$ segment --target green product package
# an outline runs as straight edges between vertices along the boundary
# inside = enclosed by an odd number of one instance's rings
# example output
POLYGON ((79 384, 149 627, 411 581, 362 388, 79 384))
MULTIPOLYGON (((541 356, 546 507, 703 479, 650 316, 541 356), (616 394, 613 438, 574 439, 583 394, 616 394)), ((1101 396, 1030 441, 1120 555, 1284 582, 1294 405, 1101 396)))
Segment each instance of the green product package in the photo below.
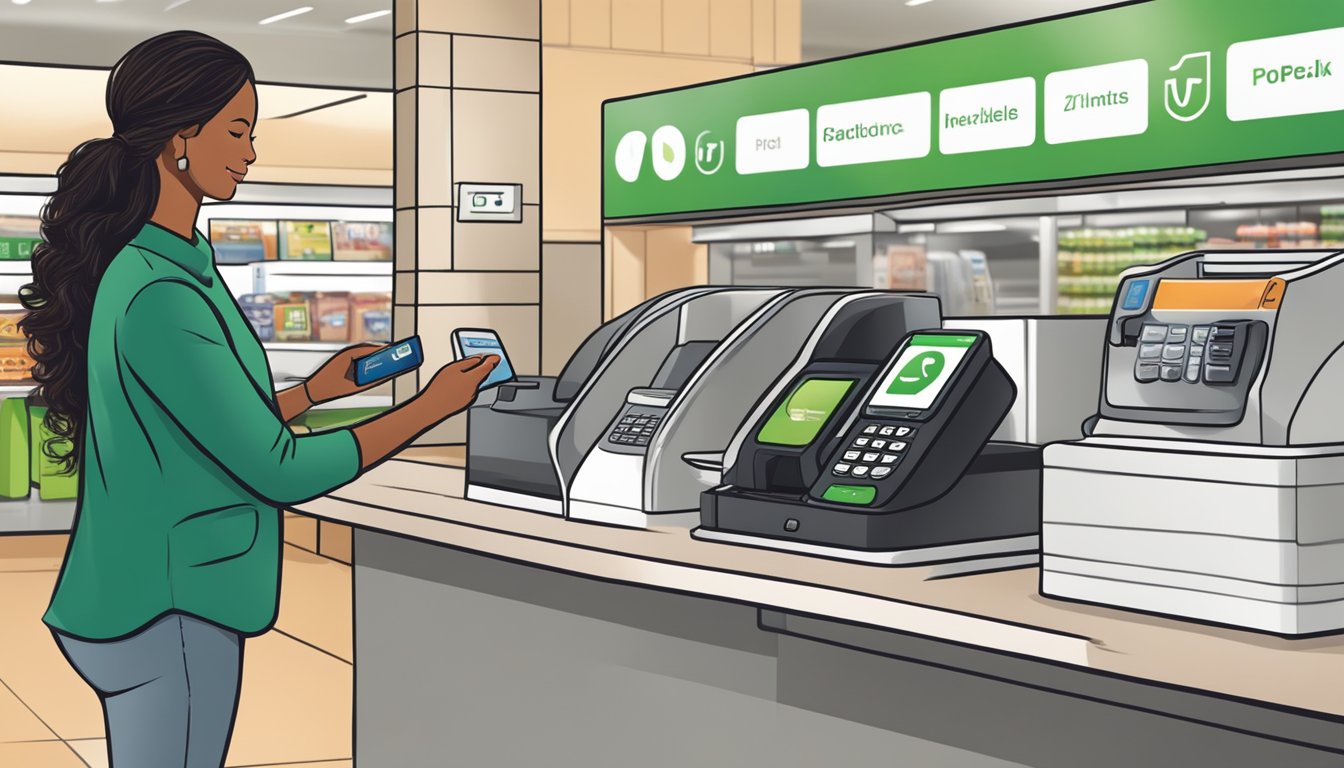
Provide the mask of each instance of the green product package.
POLYGON ((31 457, 29 451, 29 422, 24 399, 15 397, 0 401, 0 498, 15 499, 27 498, 31 491, 31 457))
POLYGON ((38 487, 39 498, 44 501, 59 500, 72 500, 77 497, 79 482, 78 472, 61 474, 61 464, 45 455, 44 446, 54 436, 42 423, 47 409, 43 406, 30 405, 28 409, 30 440, 31 483, 38 487))

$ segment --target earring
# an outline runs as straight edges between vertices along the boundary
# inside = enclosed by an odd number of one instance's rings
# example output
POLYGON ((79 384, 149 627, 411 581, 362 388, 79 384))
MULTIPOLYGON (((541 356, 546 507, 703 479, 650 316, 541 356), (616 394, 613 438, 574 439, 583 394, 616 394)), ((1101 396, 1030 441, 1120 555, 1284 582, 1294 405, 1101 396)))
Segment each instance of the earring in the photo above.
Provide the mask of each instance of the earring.
POLYGON ((188 159, 185 154, 181 157, 177 159, 177 169, 181 172, 185 172, 188 168, 188 159))

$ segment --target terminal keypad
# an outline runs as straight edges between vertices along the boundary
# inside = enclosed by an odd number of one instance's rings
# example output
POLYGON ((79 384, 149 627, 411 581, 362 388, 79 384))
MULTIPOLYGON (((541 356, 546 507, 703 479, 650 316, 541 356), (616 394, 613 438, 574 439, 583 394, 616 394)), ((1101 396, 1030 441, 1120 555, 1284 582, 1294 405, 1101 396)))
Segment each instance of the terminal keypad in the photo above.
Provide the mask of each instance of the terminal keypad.
POLYGON ((917 428, 910 425, 872 423, 864 425, 856 431, 858 435, 846 446, 841 459, 830 469, 834 476, 863 477, 880 480, 891 475, 898 464, 909 450, 910 443, 915 437, 917 428))
POLYGON ((608 437, 610 443, 635 447, 644 447, 648 446, 654 433, 663 418, 662 414, 650 413, 631 413, 624 414, 608 437))
POLYGON ((1142 326, 1134 375, 1138 382, 1174 382, 1199 383, 1202 378, 1211 381, 1203 366, 1206 359, 1214 360, 1215 351, 1222 355, 1225 345, 1227 355, 1231 355, 1230 340, 1226 345, 1220 343, 1222 329, 1218 326, 1202 326, 1172 325, 1148 323, 1142 326))

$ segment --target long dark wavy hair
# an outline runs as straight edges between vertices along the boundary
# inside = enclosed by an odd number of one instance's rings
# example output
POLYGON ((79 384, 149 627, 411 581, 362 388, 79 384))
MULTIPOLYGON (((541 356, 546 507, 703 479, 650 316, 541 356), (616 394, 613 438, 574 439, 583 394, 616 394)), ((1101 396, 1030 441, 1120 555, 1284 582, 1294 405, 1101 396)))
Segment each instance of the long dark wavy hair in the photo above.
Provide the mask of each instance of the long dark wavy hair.
POLYGON ((79 467, 88 398, 87 347, 94 299, 101 279, 112 259, 147 223, 158 201, 160 184, 156 161, 176 133, 209 122, 254 76, 250 63, 237 51, 216 39, 196 32, 179 31, 159 35, 135 46, 111 70, 106 91, 106 109, 114 130, 112 137, 87 141, 75 148, 57 172, 57 189, 41 210, 41 240, 32 253, 33 282, 20 289, 20 301, 29 311, 19 325, 27 337, 37 394, 48 407, 43 423, 54 436, 42 448, 68 474, 79 467))

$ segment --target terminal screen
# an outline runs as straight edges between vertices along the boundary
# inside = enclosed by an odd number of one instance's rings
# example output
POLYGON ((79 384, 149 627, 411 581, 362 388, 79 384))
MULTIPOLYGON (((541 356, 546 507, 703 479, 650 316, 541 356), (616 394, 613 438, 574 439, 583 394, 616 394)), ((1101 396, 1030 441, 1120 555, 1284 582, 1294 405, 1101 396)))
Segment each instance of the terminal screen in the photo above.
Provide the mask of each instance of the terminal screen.
POLYGON ((854 379, 826 379, 812 378, 801 382, 784 400, 770 417, 757 435, 757 441, 763 444, 794 446, 805 446, 811 443, 829 420, 855 383, 854 379))
POLYGON ((936 335, 914 335, 884 377, 881 385, 870 401, 869 406, 915 410, 925 410, 932 405, 976 340, 976 336, 936 335))

